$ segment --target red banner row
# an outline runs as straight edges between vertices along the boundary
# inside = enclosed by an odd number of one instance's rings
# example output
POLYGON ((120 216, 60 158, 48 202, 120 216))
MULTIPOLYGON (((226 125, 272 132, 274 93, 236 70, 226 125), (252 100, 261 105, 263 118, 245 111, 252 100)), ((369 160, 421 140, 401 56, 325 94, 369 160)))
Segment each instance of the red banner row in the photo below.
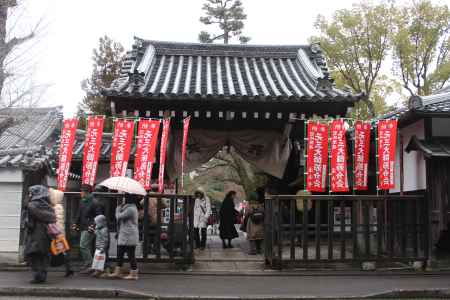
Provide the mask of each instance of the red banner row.
MULTIPOLYGON (((349 192, 347 160, 347 153, 346 130, 344 120, 335 120, 328 124, 322 123, 318 121, 311 121, 307 123, 307 142, 306 177, 306 190, 313 192, 325 192, 327 188, 328 159, 330 159, 330 179, 329 186, 331 192, 349 192), (329 138, 330 135, 330 157, 328 157, 329 138)), ((383 190, 391 189, 395 187, 394 176, 396 143, 397 131, 397 120, 380 120, 377 129, 378 142, 377 146, 378 158, 378 189, 383 190)), ((354 143, 354 190, 368 190, 368 171, 370 147, 370 134, 371 126, 369 122, 357 121, 354 127, 355 142, 354 143)))
MULTIPOLYGON (((146 190, 150 190, 151 182, 152 167, 155 161, 155 156, 161 120, 140 119, 138 123, 138 127, 136 139, 136 150, 134 164, 134 179, 140 182, 146 190)), ((114 122, 114 131, 112 140, 112 144, 110 166, 110 177, 125 176, 131 151, 135 128, 135 120, 123 119, 116 119, 114 122)), ((82 167, 82 183, 94 186, 96 179, 100 151, 102 143, 103 134, 104 116, 93 116, 88 118, 85 139, 82 167)), ((59 154, 59 165, 57 175, 58 189, 64 191, 66 187, 70 168, 78 121, 76 118, 64 120, 64 124, 61 139, 59 154)), ((158 193, 164 192, 164 176, 166 156, 169 138, 170 118, 162 120, 163 126, 161 137, 159 164, 158 193)), ((186 157, 186 148, 190 118, 184 120, 182 166, 186 157)))

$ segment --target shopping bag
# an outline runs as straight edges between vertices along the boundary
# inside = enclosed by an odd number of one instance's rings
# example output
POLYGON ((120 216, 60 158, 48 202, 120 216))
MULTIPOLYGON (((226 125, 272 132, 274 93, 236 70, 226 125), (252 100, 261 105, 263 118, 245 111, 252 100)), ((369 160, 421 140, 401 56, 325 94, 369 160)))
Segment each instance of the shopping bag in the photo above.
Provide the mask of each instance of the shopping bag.
POLYGON ((64 233, 62 231, 56 223, 50 223, 52 224, 48 224, 47 231, 48 229, 48 233, 51 238, 55 238, 64 233))
POLYGON ((51 254, 55 256, 68 251, 70 248, 66 239, 64 236, 65 235, 59 235, 51 241, 50 250, 51 254))
POLYGON ((105 253, 100 250, 101 249, 96 249, 93 260, 91 269, 92 268, 94 270, 103 271, 104 269, 106 257, 105 253))

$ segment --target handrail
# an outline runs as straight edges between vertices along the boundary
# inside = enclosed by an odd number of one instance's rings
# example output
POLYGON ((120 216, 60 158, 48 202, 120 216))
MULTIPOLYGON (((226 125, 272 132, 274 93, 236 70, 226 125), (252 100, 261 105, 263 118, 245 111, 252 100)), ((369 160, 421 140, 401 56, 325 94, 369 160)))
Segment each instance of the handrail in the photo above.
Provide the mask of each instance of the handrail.
POLYGON ((311 200, 332 200, 336 201, 341 200, 352 200, 354 201, 359 200, 363 200, 367 201, 370 200, 374 201, 385 200, 413 200, 422 199, 426 196, 423 194, 421 195, 270 195, 265 197, 266 200, 292 200, 296 199, 311 200))
MULTIPOLYGON (((182 198, 187 197, 191 197, 194 195, 186 194, 167 194, 153 193, 149 193, 146 195, 150 198, 171 198, 178 197, 182 198)), ((94 195, 103 196, 109 197, 107 196, 114 197, 121 197, 125 195, 126 194, 121 193, 105 192, 93 192, 90 194, 94 195)), ((79 192, 64 192, 64 195, 78 195, 81 193, 79 192)), ((144 194, 140 196, 145 197, 144 194)))

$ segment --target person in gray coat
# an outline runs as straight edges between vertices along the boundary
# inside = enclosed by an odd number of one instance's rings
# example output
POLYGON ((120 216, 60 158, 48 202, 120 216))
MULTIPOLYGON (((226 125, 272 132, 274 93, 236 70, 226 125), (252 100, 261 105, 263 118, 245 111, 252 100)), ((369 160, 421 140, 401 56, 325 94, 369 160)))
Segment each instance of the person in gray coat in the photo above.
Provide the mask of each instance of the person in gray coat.
POLYGON ((51 239, 48 233, 48 224, 56 222, 56 215, 50 203, 49 198, 48 188, 41 185, 34 185, 29 188, 29 201, 25 208, 26 212, 24 221, 26 230, 25 247, 24 251, 25 259, 30 265, 32 270, 33 280, 29 283, 44 283, 47 278, 47 270, 49 263, 49 251, 51 239))
POLYGON ((130 274, 122 278, 124 279, 137 280, 138 276, 137 261, 136 262, 135 251, 139 240, 138 219, 138 211, 136 206, 137 200, 135 195, 126 195, 124 203, 116 208, 116 218, 118 225, 118 263, 113 274, 109 277, 116 278, 121 278, 121 269, 123 265, 125 253, 127 256, 131 267, 130 274))

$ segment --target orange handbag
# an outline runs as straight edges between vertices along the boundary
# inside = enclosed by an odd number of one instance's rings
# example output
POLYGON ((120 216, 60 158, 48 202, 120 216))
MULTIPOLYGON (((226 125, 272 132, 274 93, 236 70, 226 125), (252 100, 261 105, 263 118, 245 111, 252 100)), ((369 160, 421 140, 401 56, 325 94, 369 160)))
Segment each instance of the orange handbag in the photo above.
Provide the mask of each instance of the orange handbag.
POLYGON ((60 235, 51 241, 50 250, 53 256, 54 255, 58 255, 62 253, 66 252, 71 249, 70 248, 68 243, 64 235, 60 235))

